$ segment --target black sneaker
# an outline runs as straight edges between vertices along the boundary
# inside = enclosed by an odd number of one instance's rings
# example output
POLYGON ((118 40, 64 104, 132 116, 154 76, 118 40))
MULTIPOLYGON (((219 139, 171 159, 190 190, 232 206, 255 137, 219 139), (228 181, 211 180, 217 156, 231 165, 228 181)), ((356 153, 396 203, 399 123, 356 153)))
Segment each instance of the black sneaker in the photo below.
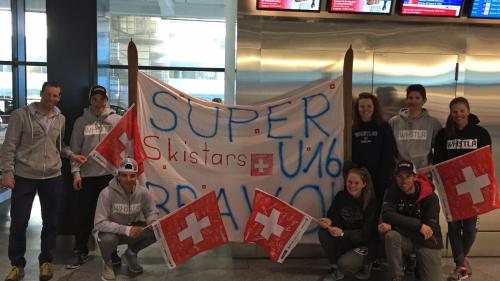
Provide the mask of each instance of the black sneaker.
POLYGON ((112 265, 115 267, 120 267, 122 263, 121 259, 118 255, 118 253, 116 249, 114 252, 113 250, 111 257, 112 265))
POLYGON ((344 275, 335 267, 332 267, 327 275, 323 277, 322 281, 336 281, 344 279, 344 275))
POLYGON ((88 254, 84 253, 76 253, 74 257, 71 259, 70 263, 65 266, 66 269, 76 269, 88 261, 88 254))
POLYGON ((375 260, 372 264, 372 270, 376 271, 380 271, 381 269, 381 265, 378 260, 375 260))
POLYGON ((415 274, 417 266, 417 258, 415 254, 410 254, 407 259, 406 262, 405 268, 405 272, 411 275, 415 274))

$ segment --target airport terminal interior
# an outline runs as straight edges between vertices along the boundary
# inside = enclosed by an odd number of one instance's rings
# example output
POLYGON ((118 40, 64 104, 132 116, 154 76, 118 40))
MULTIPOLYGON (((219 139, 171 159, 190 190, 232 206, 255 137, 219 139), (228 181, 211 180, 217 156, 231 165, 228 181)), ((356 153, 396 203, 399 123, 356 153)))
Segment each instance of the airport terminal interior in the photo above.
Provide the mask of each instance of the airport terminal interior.
MULTIPOLYGON (((349 48, 353 49, 352 92, 353 98, 362 92, 374 93, 383 105, 385 119, 395 115, 404 104, 406 87, 411 84, 423 84, 427 90, 426 109, 444 125, 449 112, 448 102, 455 97, 465 97, 470 101, 472 112, 480 117, 482 126, 491 134, 493 158, 497 166, 496 177, 500 176, 500 29, 500 3, 487 0, 453 1, 454 7, 425 9, 429 14, 421 14, 412 0, 367 0, 358 6, 342 7, 348 1, 326 0, 282 0, 290 5, 272 6, 281 1, 249 0, 0 0, 0 148, 3 142, 12 111, 40 100, 40 88, 44 81, 57 80, 62 87, 62 98, 58 106, 66 117, 66 144, 74 122, 88 103, 89 88, 98 83, 108 89, 109 106, 122 116, 129 107, 127 45, 131 39, 136 44, 139 70, 196 98, 204 100, 221 99, 225 105, 255 105, 285 97, 317 81, 342 76, 344 56, 349 48)), ((231 243, 199 255, 170 271, 166 266, 158 244, 154 244, 139 255, 139 261, 144 267, 144 273, 135 275, 128 272, 125 266, 114 268, 118 280, 322 280, 330 266, 318 244, 300 244, 283 264, 272 262, 255 246, 231 243)), ((54 280, 100 280, 102 265, 99 252, 91 241, 89 261, 78 269, 70 270, 65 268, 72 255, 76 192, 71 188, 72 178, 68 161, 64 159, 62 170, 65 186, 56 195, 59 199, 57 244, 54 262, 54 280)), ((477 239, 469 256, 474 271, 471 280, 500 280, 500 211, 496 210, 480 216, 477 239)), ((38 256, 42 224, 39 202, 35 200, 27 233, 27 262, 24 280, 38 280, 38 256)), ((11 269, 7 253, 10 220, 9 213, 11 191, 0 187, 0 279, 11 269)), ((450 247, 447 240, 442 253, 443 281, 454 267, 450 247)), ((371 280, 389 280, 386 262, 381 258, 381 271, 372 271, 371 280)), ((446 218, 441 213, 441 227, 444 239, 447 233, 446 218)), ((121 245, 118 250, 121 255, 126 249, 121 245)), ((356 280, 353 276, 344 280, 356 280)))

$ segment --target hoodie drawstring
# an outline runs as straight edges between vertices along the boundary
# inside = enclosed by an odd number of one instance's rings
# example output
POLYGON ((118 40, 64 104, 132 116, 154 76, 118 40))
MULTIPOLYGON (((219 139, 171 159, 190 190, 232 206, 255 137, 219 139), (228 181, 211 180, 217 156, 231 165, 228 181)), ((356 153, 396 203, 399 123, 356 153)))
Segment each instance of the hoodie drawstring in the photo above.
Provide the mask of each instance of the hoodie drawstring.
POLYGON ((62 139, 61 141, 62 135, 62 127, 60 117, 61 119, 60 115, 58 115, 59 129, 59 151, 61 154, 62 150, 62 139))
POLYGON ((33 142, 34 139, 34 135, 33 126, 31 118, 29 109, 27 109, 27 113, 29 121, 31 132, 31 138, 33 142))

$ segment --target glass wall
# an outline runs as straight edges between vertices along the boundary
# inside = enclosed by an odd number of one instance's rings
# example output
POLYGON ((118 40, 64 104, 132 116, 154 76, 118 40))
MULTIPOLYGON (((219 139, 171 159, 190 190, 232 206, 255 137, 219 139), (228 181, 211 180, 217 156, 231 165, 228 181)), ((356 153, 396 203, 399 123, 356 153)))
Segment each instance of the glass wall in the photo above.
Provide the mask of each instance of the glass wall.
POLYGON ((28 104, 35 101, 39 101, 40 97, 39 93, 42 85, 47 79, 47 25, 45 4, 45 0, 25 0, 26 6, 25 17, 26 59, 27 63, 26 72, 26 101, 28 104))
POLYGON ((7 0, 0 0, 0 47, 0 147, 3 142, 5 133, 9 118, 10 113, 16 108, 40 99, 39 92, 43 82, 47 80, 47 35, 46 12, 46 0, 24 0, 24 2, 18 2, 7 0), (24 33, 13 34, 14 27, 14 23, 17 23, 19 31, 24 33), (11 8, 11 2, 17 5, 11 8), (14 62, 13 58, 18 58, 18 61, 14 62), (18 15, 24 15, 24 22, 22 17, 18 15))
MULTIPOLYGON (((12 103, 12 32, 12 28, 0 28, 0 49, 0 115, 4 115, 12 103)), ((12 26, 12 21, 10 1, 0 1, 0 26, 5 27, 12 26)), ((0 143, 3 142, 3 136, 0 132, 0 143)), ((3 121, 0 125, 1 132, 3 132, 3 121)))
POLYGON ((127 108, 128 104, 128 82, 127 71, 124 67, 127 63, 127 47, 131 38, 137 45, 139 66, 148 74, 190 95, 210 100, 216 97, 224 99, 224 91, 225 27, 224 14, 225 0, 214 1, 210 4, 202 4, 176 3, 171 7, 163 7, 156 1, 141 1, 140 6, 129 4, 125 1, 99 0, 97 13, 98 39, 98 83, 109 89, 111 105, 127 108))
POLYGON ((12 20, 10 2, 11 1, 0 1, 0 26, 3 28, 0 28, 0 51, 0 148, 3 143, 8 119, 6 114, 12 107, 13 92, 12 81, 12 28, 4 28, 7 27, 12 26, 12 20))

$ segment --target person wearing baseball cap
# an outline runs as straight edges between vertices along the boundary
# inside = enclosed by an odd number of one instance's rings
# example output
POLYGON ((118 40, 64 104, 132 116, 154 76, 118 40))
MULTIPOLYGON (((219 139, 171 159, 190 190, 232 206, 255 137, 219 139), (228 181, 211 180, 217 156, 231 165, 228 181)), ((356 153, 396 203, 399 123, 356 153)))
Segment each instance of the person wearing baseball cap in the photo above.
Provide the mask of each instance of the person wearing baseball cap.
POLYGON ((116 280, 111 261, 111 254, 119 244, 127 244, 128 248, 122 257, 127 265, 130 272, 137 274, 143 272, 143 268, 137 263, 137 256, 138 252, 152 244, 157 240, 151 228, 145 226, 150 224, 158 219, 159 213, 152 197, 146 188, 140 185, 137 179, 138 175, 138 164, 133 158, 126 158, 121 161, 118 170, 118 174, 110 181, 108 186, 100 193, 95 214, 94 225, 94 233, 100 249, 103 261, 102 280, 116 280))
MULTIPOLYGON (((77 269, 87 261, 89 252, 88 245, 89 238, 92 231, 94 215, 99 194, 108 184, 113 177, 107 170, 102 168, 92 157, 88 157, 88 161, 80 166, 73 162, 71 164, 71 169, 73 176, 73 189, 76 191, 77 205, 75 216, 75 235, 74 256, 65 267, 68 269, 77 269)), ((119 121, 121 116, 117 114, 111 109, 107 107, 108 100, 106 88, 97 84, 89 90, 89 107, 84 109, 83 114, 75 121, 72 132, 70 143, 71 149, 77 153, 88 156, 91 152, 112 129, 119 121)), ((120 258, 115 251, 112 256, 113 258, 113 264, 117 266, 121 264, 120 258)))
POLYGON ((378 227, 379 231, 383 236, 385 243, 385 249, 390 273, 392 280, 403 280, 404 276, 403 257, 415 253, 418 263, 418 272, 420 280, 433 281, 442 280, 441 251, 443 244, 439 219, 440 206, 438 197, 434 192, 434 187, 428 178, 416 175, 416 169, 411 161, 401 161, 396 164, 395 175, 395 184, 387 190, 384 198, 381 216, 381 222, 378 227))
POLYGON ((90 91, 89 97, 89 101, 93 96, 98 95, 99 95, 107 100, 108 100, 107 91, 105 87, 99 85, 95 85, 97 86, 92 87, 90 91))

